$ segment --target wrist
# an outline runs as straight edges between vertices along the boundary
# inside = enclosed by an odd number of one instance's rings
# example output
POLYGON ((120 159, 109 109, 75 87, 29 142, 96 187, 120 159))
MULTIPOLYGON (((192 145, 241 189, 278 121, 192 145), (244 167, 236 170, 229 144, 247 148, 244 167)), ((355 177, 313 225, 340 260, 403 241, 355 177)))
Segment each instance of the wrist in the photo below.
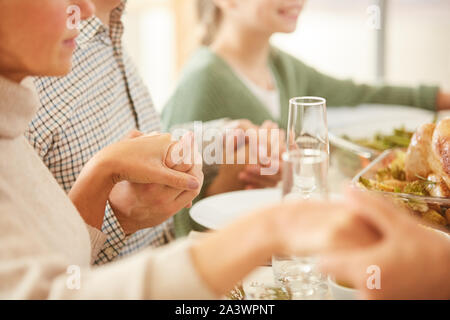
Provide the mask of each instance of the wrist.
POLYGON ((271 257, 275 249, 276 242, 271 233, 273 229, 270 222, 271 218, 267 213, 266 210, 256 212, 223 230, 212 234, 208 237, 195 244, 191 249, 191 253, 195 267, 200 275, 208 286, 216 293, 221 294, 229 290, 239 281, 256 267, 265 264, 271 257))
POLYGON ((436 101, 436 105, 437 111, 450 110, 450 94, 447 94, 440 90, 439 90, 437 94, 436 101))
POLYGON ((114 185, 112 177, 108 168, 105 164, 99 161, 95 157, 87 163, 81 172, 69 193, 70 198, 78 210, 85 222, 91 226, 100 230, 103 223, 105 210, 109 195, 114 185))
POLYGON ((265 229, 271 234, 270 241, 267 245, 271 247, 273 254, 283 254, 284 252, 283 247, 284 249, 283 231, 284 229, 282 223, 284 220, 282 219, 283 213, 276 210, 269 210, 264 213, 266 216, 264 220, 266 224, 265 229))

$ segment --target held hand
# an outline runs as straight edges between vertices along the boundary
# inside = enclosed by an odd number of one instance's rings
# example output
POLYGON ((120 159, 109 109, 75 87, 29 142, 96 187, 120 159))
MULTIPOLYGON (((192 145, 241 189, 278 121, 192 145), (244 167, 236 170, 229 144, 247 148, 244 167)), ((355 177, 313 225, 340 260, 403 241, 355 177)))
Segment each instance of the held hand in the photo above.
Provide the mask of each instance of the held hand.
POLYGON ((138 183, 153 183, 166 185, 181 190, 195 190, 199 187, 200 183, 195 177, 179 171, 169 168, 166 163, 166 159, 170 149, 174 143, 171 140, 171 134, 152 134, 148 135, 142 135, 135 138, 123 140, 104 149, 94 157, 97 166, 108 170, 113 184, 123 181, 138 183))
POLYGON ((439 111, 450 110, 450 93, 445 93, 441 91, 439 91, 437 96, 436 101, 437 110, 439 111))
POLYGON ((202 164, 200 156, 194 143, 192 134, 187 134, 178 143, 172 144, 167 153, 165 164, 170 168, 190 175, 199 181, 199 188, 187 191, 162 184, 151 183, 149 184, 135 183, 123 181, 115 185, 109 197, 110 204, 125 233, 130 234, 142 229, 159 225, 168 219, 184 207, 190 207, 194 198, 199 194, 203 181, 202 164))
POLYGON ((280 129, 277 124, 270 121, 267 121, 259 128, 267 130, 267 139, 259 139, 258 150, 252 150, 249 152, 260 152, 259 156, 268 156, 264 159, 258 158, 258 164, 250 164, 245 166, 238 176, 239 180, 245 184, 245 189, 256 189, 274 187, 282 180, 281 154, 286 150, 285 135, 284 130, 280 129), (272 133, 276 133, 277 141, 272 141, 271 137, 272 133), (272 132, 276 130, 279 132, 272 132), (270 170, 267 168, 274 168, 270 170))
POLYGON ((227 134, 224 138, 224 163, 220 167, 218 175, 206 191, 206 196, 210 196, 221 193, 246 189, 273 187, 281 180, 280 156, 285 149, 284 135, 284 131, 279 129, 275 123, 267 121, 260 127, 256 126, 248 120, 235 120, 227 128, 227 134), (247 130, 255 130, 249 134, 245 134, 247 130), (227 148, 227 144, 235 147, 233 148, 227 148), (259 129, 266 129, 266 132, 259 131, 259 129), (232 163, 227 163, 227 159, 232 161, 232 163), (268 136, 261 136, 266 133, 268 136), (257 138, 248 138, 252 136, 257 138))
POLYGON ((263 209, 257 210, 249 214, 222 230, 212 233, 207 237, 198 241, 192 248, 191 252, 194 264, 201 276, 212 289, 219 294, 224 293, 256 267, 266 262, 273 254, 280 255, 300 255, 319 254, 337 250, 354 249, 371 245, 378 240, 378 236, 360 219, 356 218, 349 208, 342 203, 306 202, 286 202, 263 209))
MULTIPOLYGON (((134 132, 131 137, 107 147, 101 151, 86 164, 68 195, 77 208, 86 223, 100 230, 104 216, 104 209, 114 185, 123 181, 140 184, 158 184, 178 190, 171 193, 170 197, 178 204, 187 197, 178 198, 177 191, 180 195, 185 191, 189 191, 191 195, 197 193, 201 186, 203 177, 192 172, 182 172, 175 170, 178 166, 191 171, 196 167, 191 164, 187 166, 181 163, 177 163, 180 159, 173 161, 167 158, 170 148, 176 146, 169 134, 160 134, 142 135, 134 132), (169 168, 166 162, 174 167, 174 169, 169 168)), ((122 190, 116 190, 114 194, 127 204, 133 203, 133 199, 142 199, 142 196, 126 197, 136 190, 127 186, 121 185, 122 190)), ((111 204, 126 208, 121 202, 113 200, 111 204)), ((136 224, 130 223, 131 229, 135 229, 136 224)), ((150 218, 153 222, 147 222, 150 224, 160 219, 150 218)), ((148 187, 142 187, 146 193, 148 187)), ((128 214, 132 211, 123 210, 128 214)), ((161 198, 157 199, 161 204, 161 198)), ((189 201, 184 205, 190 205, 189 201)))
POLYGON ((278 239, 277 253, 289 255, 315 255, 338 250, 336 251, 365 247, 374 243, 379 239, 378 235, 367 225, 363 219, 353 213, 351 209, 343 203, 335 202, 303 201, 304 202, 292 201, 285 201, 287 202, 270 210, 273 216, 272 221, 276 229, 275 237, 278 239))
MULTIPOLYGON (((350 190, 347 196, 347 202, 371 228, 379 234, 380 240, 373 245, 360 250, 346 250, 331 253, 325 257, 322 266, 324 271, 332 274, 340 281, 351 284, 360 291, 362 299, 450 299, 450 276, 447 269, 450 264, 450 242, 448 238, 419 224, 419 221, 412 217, 403 209, 393 205, 387 199, 374 197, 366 193, 350 190), (369 287, 368 282, 370 274, 367 269, 371 266, 376 266, 380 272, 379 283, 380 287, 369 287)), ((371 282, 371 286, 377 283, 371 282)))

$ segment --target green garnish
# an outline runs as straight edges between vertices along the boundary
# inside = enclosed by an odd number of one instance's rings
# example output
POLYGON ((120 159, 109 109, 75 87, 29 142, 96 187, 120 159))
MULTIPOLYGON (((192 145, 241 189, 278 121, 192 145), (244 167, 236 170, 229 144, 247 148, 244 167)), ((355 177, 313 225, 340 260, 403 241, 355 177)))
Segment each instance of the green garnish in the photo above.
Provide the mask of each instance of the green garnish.
POLYGON ((438 183, 433 181, 432 181, 425 178, 417 174, 414 175, 419 179, 419 180, 428 184, 436 185, 438 183))

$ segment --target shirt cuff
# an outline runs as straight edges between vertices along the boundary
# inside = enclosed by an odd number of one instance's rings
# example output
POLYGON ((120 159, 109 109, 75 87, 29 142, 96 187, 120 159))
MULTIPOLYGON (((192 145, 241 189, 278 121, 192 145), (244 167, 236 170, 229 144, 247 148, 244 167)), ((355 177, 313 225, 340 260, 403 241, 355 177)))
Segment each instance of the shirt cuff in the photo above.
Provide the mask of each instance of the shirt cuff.
POLYGON ((106 242, 107 237, 104 233, 97 229, 91 226, 86 224, 88 231, 91 243, 91 263, 95 263, 94 262, 97 258, 98 254, 103 247, 105 242, 106 242))
POLYGON ((105 263, 113 261, 119 254, 125 245, 127 240, 131 237, 131 235, 127 236, 122 228, 108 201, 105 210, 105 216, 102 227, 102 231, 107 234, 107 240, 103 247, 99 252, 97 258, 94 263, 96 265, 101 265, 105 263))
POLYGON ((416 102, 416 106, 432 111, 437 111, 437 95, 440 89, 439 87, 435 86, 420 86, 417 90, 416 102))

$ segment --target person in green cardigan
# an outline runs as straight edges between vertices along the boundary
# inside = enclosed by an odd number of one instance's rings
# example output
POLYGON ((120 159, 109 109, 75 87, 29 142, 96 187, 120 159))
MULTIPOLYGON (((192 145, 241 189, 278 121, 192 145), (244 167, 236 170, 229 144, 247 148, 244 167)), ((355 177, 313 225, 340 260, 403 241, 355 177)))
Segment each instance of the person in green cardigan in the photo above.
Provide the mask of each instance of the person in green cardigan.
POLYGON ((373 103, 407 105, 433 110, 450 108, 450 96, 440 91, 438 87, 422 86, 416 88, 357 84, 350 80, 339 80, 319 72, 288 54, 270 45, 270 37, 276 32, 289 33, 295 31, 298 17, 305 1, 265 0, 197 0, 199 17, 204 25, 203 45, 192 57, 186 66, 176 89, 163 112, 163 123, 168 127, 181 123, 198 120, 205 121, 226 117, 233 119, 248 119, 258 125, 269 119, 278 123, 283 128, 287 123, 289 98, 299 96, 320 96, 326 98, 328 106, 352 106, 364 103, 373 103), (278 96, 278 102, 272 96, 278 96))
MULTIPOLYGON (((290 33, 296 30, 298 18, 306 1, 266 0, 197 0, 198 14, 204 28, 203 44, 195 53, 185 67, 175 91, 163 110, 163 122, 167 130, 175 125, 193 121, 207 121, 224 118, 237 119, 247 119, 259 126, 269 119, 283 128, 287 126, 289 99, 298 96, 318 96, 326 98, 328 107, 353 106, 364 103, 394 104, 411 106, 432 110, 450 109, 450 95, 443 93, 437 86, 420 86, 416 88, 393 86, 375 86, 364 84, 358 84, 351 80, 340 80, 324 74, 305 64, 296 58, 270 45, 270 37, 277 32, 290 33)), ((244 169, 239 176, 249 187, 258 177, 258 173, 244 169)))

